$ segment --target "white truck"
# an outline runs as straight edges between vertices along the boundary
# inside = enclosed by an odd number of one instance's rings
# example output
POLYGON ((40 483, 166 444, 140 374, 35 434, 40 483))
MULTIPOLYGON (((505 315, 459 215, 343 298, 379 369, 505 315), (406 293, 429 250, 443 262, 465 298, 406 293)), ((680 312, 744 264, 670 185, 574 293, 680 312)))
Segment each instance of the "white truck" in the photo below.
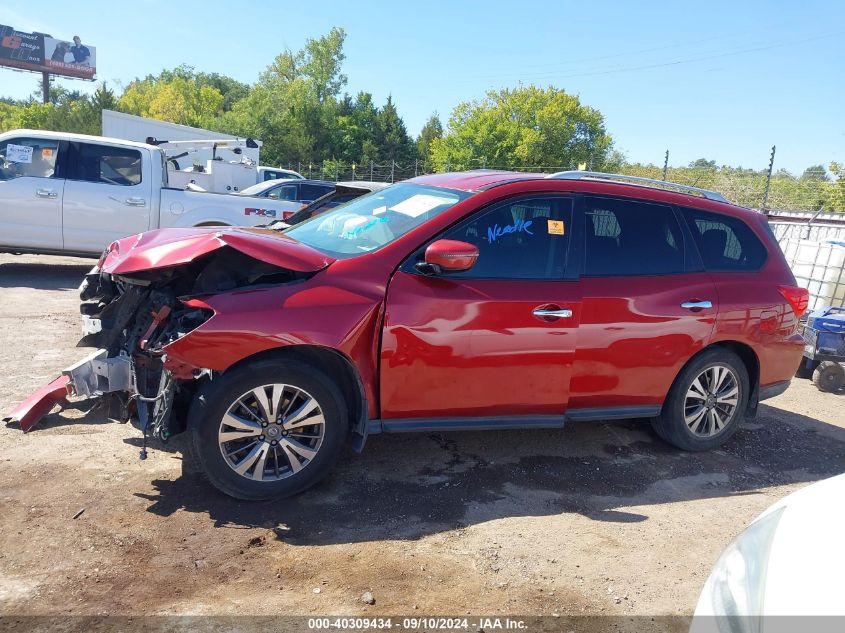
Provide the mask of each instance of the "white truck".
POLYGON ((168 164, 168 177, 171 184, 181 188, 187 188, 189 184, 205 191, 223 193, 236 193, 255 185, 273 179, 305 179, 302 175, 295 171, 257 165, 244 151, 252 149, 257 151, 258 143, 251 139, 216 139, 167 141, 149 137, 145 140, 148 144, 157 146, 165 152, 168 164), (211 150, 212 156, 204 166, 193 164, 188 168, 183 169, 179 161, 206 150, 211 150), (234 160, 228 160, 219 153, 229 152, 234 160))
POLYGON ((168 172, 165 153, 157 146, 111 138, 45 131, 15 130, 0 135, 0 252, 78 255, 99 255, 113 240, 156 228, 263 224, 283 217, 283 211, 297 211, 302 205, 294 202, 176 189, 168 186, 168 172))

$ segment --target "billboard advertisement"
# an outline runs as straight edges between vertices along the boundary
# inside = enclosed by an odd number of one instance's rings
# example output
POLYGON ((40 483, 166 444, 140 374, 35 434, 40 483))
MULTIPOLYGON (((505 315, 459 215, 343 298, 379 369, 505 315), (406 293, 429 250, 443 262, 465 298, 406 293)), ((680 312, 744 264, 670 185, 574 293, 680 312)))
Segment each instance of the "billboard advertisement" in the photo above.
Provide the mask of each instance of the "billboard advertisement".
POLYGON ((0 66, 8 67, 83 79, 94 80, 96 73, 96 48, 83 42, 79 36, 75 36, 70 40, 60 40, 43 33, 27 33, 14 30, 11 26, 0 25, 0 66))

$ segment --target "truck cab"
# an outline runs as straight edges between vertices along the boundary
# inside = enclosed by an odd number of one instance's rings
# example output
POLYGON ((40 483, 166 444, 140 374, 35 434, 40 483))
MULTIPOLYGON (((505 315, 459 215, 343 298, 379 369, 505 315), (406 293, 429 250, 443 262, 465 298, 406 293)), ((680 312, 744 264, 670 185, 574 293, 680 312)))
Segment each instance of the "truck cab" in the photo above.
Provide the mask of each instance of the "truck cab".
POLYGON ((255 225, 282 218, 284 213, 298 211, 302 205, 296 202, 267 199, 258 201, 224 194, 189 191, 173 188, 168 178, 167 157, 162 149, 153 145, 111 138, 35 130, 14 130, 0 135, 0 252, 78 255, 98 255, 112 242, 126 236, 158 228, 221 225, 255 225))

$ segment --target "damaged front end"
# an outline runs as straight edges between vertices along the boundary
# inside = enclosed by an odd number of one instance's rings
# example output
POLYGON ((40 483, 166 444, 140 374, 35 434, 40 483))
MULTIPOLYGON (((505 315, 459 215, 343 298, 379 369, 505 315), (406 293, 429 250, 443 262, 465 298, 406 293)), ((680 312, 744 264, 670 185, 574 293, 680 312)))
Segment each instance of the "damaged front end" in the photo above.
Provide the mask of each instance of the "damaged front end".
MULTIPOLYGON (((243 289, 294 283, 307 279, 328 264, 321 261, 305 264, 295 258, 291 267, 278 252, 262 257, 261 246, 239 232, 229 241, 222 232, 213 233, 201 232, 196 257, 161 258, 157 265, 137 266, 138 254, 120 256, 120 246, 132 238, 113 244, 83 281, 80 287, 83 336, 77 346, 95 348, 94 352, 62 372, 62 376, 32 395, 3 420, 18 423, 26 433, 66 395, 100 399, 107 405, 109 418, 136 422, 145 439, 141 457, 146 458, 146 439, 151 436, 163 441, 184 430, 188 407, 201 383, 214 377, 210 369, 186 366, 168 357, 167 346, 187 336, 214 317, 215 312, 203 301, 202 297, 243 289), (216 241, 213 249, 205 242, 210 239, 216 241)), ((153 239, 151 248, 139 253, 149 260, 151 249, 162 246, 153 239)), ((134 248, 147 234, 142 234, 130 248, 134 248)), ((197 245, 197 233, 189 237, 197 245)), ((266 235, 256 237, 266 242, 266 235)))

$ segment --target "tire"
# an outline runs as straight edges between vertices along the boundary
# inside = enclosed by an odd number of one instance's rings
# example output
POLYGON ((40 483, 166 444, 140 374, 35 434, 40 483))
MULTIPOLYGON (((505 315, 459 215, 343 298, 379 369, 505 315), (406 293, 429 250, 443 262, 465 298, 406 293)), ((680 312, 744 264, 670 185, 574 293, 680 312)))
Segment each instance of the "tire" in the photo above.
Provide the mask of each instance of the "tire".
POLYGON ((813 373, 812 380, 819 390, 827 392, 835 393, 845 385, 845 367, 837 362, 829 361, 823 361, 818 366, 813 373))
POLYGON ((193 401, 188 419, 193 457, 211 484, 229 496, 246 500, 268 500, 292 496, 314 485, 326 476, 338 458, 349 433, 347 406, 341 393, 326 374, 313 366, 293 360, 261 360, 235 369, 205 384, 193 401))
POLYGON ((748 374, 745 365, 737 355, 727 349, 713 348, 701 353, 685 366, 672 385, 660 415, 652 420, 652 426, 658 436, 675 447, 688 451, 701 451, 713 449, 727 442, 738 429, 746 409, 750 391, 748 374), (715 390, 710 387, 713 380, 719 387, 715 390), (737 389, 734 395, 733 386, 737 389))

